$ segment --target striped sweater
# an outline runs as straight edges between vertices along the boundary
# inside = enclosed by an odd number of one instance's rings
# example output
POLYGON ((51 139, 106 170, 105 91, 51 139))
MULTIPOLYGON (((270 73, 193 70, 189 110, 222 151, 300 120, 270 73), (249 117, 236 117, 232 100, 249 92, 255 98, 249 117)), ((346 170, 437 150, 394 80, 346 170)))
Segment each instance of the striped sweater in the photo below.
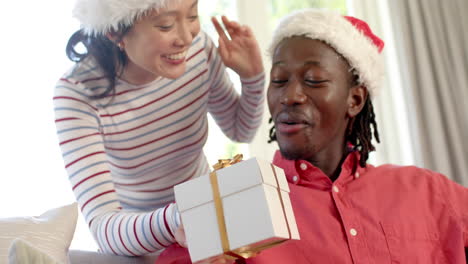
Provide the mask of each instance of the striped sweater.
POLYGON ((211 114, 226 136, 235 141, 246 142, 252 140, 261 122, 264 98, 264 74, 248 80, 242 80, 242 96, 237 93, 228 77, 221 59, 212 40, 202 31, 194 40, 188 52, 186 72, 176 80, 161 78, 144 85, 135 86, 118 78, 114 95, 99 99, 90 99, 90 95, 98 95, 107 85, 107 81, 92 59, 87 59, 77 64, 59 80, 55 88, 54 102, 55 120, 61 149, 69 179, 82 213, 94 237, 103 252, 120 255, 137 256, 155 252, 175 242, 174 232, 180 223, 179 213, 174 202, 173 186, 195 177, 209 173, 209 168, 203 150, 208 135, 207 112, 211 114))

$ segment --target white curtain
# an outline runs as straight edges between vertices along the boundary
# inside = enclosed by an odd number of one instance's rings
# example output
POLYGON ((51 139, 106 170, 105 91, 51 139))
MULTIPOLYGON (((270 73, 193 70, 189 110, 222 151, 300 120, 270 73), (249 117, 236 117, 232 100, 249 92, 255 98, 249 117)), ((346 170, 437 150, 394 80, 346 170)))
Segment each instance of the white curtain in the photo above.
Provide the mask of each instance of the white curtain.
POLYGON ((409 163, 440 172, 468 187, 468 103, 468 44, 468 1, 464 0, 441 1, 437 0, 397 0, 385 1, 363 0, 351 0, 350 9, 354 15, 370 22, 371 26, 378 29, 386 42, 387 82, 383 92, 375 102, 380 117, 378 121, 383 127, 383 148, 387 147, 388 158, 402 156, 409 163), (411 148, 404 152, 397 145, 411 148), (399 132, 407 129, 407 134, 399 132), (393 126, 396 138, 392 132, 393 126))
MULTIPOLYGON (((263 58, 267 84, 265 88, 265 93, 267 88, 269 80, 269 76, 271 65, 271 60, 266 51, 269 46, 272 37, 272 29, 273 25, 270 24, 271 20, 268 8, 270 5, 270 0, 257 0, 253 1, 249 0, 237 0, 238 11, 239 15, 239 22, 243 24, 249 25, 252 29, 263 53, 263 58)), ((267 123, 270 116, 266 100, 265 102, 265 107, 262 124, 257 133, 252 143, 249 144, 250 156, 270 161, 272 160, 274 153, 278 148, 277 143, 275 142, 268 144, 270 124, 267 123)))

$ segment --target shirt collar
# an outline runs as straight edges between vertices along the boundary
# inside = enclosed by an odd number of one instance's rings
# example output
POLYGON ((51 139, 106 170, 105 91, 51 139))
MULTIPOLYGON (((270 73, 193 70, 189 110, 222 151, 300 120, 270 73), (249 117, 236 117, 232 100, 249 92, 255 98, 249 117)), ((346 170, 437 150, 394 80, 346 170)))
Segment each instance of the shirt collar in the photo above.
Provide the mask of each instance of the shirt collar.
MULTIPOLYGON (((283 169, 289 183, 320 189, 329 189, 333 183, 330 178, 326 175, 318 168, 313 165, 309 162, 304 160, 286 160, 281 154, 279 150, 277 150, 273 159, 273 164, 283 169)), ((366 168, 361 168, 359 165, 359 152, 353 150, 346 158, 343 163, 341 172, 338 178, 335 182, 339 182, 341 184, 346 184, 359 178, 364 174, 366 168)))

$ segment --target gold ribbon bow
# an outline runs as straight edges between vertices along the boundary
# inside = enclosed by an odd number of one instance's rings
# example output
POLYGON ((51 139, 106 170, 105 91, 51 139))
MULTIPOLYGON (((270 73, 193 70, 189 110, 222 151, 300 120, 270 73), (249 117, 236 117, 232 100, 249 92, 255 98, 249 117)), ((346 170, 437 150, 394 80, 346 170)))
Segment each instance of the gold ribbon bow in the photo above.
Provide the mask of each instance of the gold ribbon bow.
MULTIPOLYGON (((213 166, 214 171, 210 173, 210 179, 212 187, 213 194, 213 198, 217 216, 219 232, 220 234, 222 246, 223 251, 226 258, 232 260, 245 259, 253 257, 258 253, 263 250, 274 246, 282 243, 287 240, 276 241, 253 248, 248 247, 233 251, 230 250, 229 241, 227 237, 227 231, 224 216, 223 206, 219 189, 218 181, 216 173, 217 170, 228 167, 243 160, 243 154, 238 154, 231 159, 221 159, 215 164, 213 166)), ((285 212, 283 200, 279 188, 279 182, 278 184, 278 190, 280 197, 281 203, 283 207, 283 213, 285 212)), ((288 224, 289 238, 291 235, 288 224)), ((286 216, 285 214, 286 222, 287 220, 286 216)), ((274 168, 272 167, 272 168, 274 172, 274 168)), ((276 179, 276 172, 275 177, 276 179)))

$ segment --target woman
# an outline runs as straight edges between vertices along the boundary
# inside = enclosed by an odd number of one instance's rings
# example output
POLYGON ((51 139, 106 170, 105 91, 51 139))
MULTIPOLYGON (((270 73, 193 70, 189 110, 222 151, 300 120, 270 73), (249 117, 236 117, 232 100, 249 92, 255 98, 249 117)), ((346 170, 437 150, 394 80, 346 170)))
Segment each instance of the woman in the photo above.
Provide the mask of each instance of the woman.
POLYGON ((223 23, 227 30, 230 38, 226 36, 217 20, 212 20, 220 36, 218 50, 200 27, 196 0, 78 0, 73 13, 81 22, 82 28, 71 37, 67 47, 67 57, 76 62, 75 66, 62 77, 56 86, 54 99, 57 130, 65 164, 76 199, 94 237, 103 252, 120 255, 137 256, 155 252, 175 242, 174 234, 180 222, 174 199, 172 186, 210 172, 202 149, 207 137, 207 113, 210 112, 227 137, 235 141, 248 142, 253 138, 262 118, 264 74, 258 45, 249 28, 223 18, 223 23), (237 94, 226 73, 224 64, 240 75, 242 85, 242 96, 237 94), (85 53, 78 52, 80 45, 85 45, 85 53))

